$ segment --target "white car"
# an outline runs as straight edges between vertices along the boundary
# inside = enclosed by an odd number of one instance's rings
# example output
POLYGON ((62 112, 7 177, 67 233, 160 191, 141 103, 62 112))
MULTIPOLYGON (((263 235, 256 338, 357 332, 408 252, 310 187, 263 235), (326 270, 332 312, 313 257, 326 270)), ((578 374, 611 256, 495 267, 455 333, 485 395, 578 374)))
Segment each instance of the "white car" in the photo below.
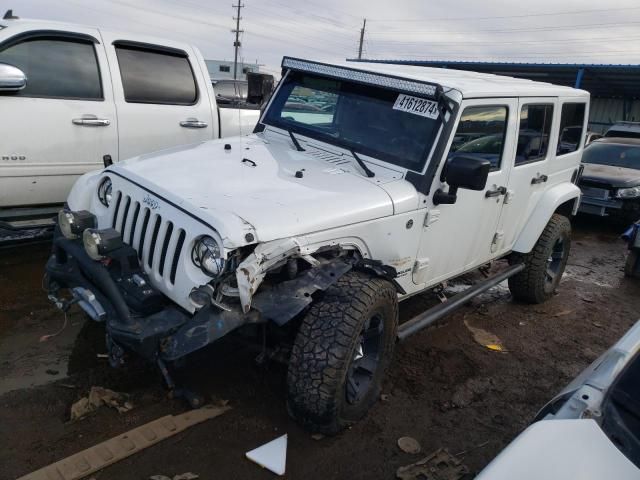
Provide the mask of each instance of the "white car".
POLYGON ((561 480, 572 478, 583 480, 637 480, 640 476, 640 321, 613 346, 577 377, 538 414, 538 421, 529 427, 510 444, 477 476, 475 480, 561 480))
POLYGON ((334 433, 362 417, 376 400, 397 338, 404 339, 506 278, 515 298, 537 304, 554 295, 570 252, 570 220, 579 205, 578 177, 583 141, 561 155, 555 152, 562 124, 587 126, 589 94, 584 91, 525 80, 468 72, 368 63, 327 64, 285 57, 282 78, 252 135, 184 147, 131 159, 85 176, 76 183, 59 218, 60 227, 47 268, 50 295, 64 309, 63 288, 95 319, 106 322, 111 363, 120 365, 131 350, 161 364, 184 356, 239 328, 264 328, 269 337, 293 338, 288 373, 288 407, 292 415, 311 430, 334 433), (504 260, 504 267, 489 278, 400 326, 397 303, 496 260, 504 260), (499 141, 467 142, 462 153, 452 143, 455 138, 478 138, 497 135, 499 141), (519 152, 520 127, 526 138, 526 152, 519 152))
POLYGON ((116 32, 94 27, 36 20, 18 19, 9 11, 0 22, 0 195, 0 220, 15 226, 24 219, 54 216, 68 195, 72 185, 82 174, 134 156, 179 145, 196 143, 217 138, 251 133, 259 117, 259 104, 253 108, 218 108, 204 59, 196 47, 184 43, 132 33, 116 32))

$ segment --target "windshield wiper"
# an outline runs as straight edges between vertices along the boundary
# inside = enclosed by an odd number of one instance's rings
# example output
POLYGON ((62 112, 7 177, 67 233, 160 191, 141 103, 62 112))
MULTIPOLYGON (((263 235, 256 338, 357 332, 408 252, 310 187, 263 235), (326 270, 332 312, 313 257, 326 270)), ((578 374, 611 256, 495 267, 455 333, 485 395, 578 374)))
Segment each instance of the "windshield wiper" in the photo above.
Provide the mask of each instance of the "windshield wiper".
POLYGON ((367 177, 371 178, 375 176, 375 173, 369 169, 362 159, 355 153, 356 152, 352 150, 349 152, 351 152, 354 158, 362 169, 363 169, 367 177))
POLYGON ((299 142, 296 138, 291 130, 287 130, 288 133, 291 139, 295 146, 297 151, 305 151, 305 149, 301 146, 299 142))

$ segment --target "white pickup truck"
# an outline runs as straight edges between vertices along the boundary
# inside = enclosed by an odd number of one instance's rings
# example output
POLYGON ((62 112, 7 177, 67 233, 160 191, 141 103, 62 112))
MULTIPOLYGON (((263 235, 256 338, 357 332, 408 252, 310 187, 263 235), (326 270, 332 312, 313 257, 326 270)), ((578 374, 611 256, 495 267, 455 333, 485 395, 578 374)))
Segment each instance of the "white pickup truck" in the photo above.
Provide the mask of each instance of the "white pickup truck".
POLYGON ((52 206, 64 202, 73 184, 81 174, 103 167, 103 162, 115 162, 145 153, 184 144, 190 144, 217 138, 251 133, 259 117, 259 104, 252 108, 219 108, 203 57, 196 47, 183 43, 134 34, 108 31, 99 28, 45 21, 19 19, 9 10, 0 21, 0 181, 0 220, 16 225, 26 218, 51 214, 52 206))

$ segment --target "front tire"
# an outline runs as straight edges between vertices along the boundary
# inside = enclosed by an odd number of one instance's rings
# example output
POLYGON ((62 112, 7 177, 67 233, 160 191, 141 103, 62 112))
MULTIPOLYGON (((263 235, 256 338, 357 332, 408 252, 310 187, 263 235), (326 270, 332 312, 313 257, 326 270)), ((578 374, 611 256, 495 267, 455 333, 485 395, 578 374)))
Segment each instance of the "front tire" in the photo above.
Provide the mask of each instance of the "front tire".
POLYGON ((525 303, 536 304, 542 303, 553 296, 559 284, 568 260, 571 243, 571 225, 568 218, 558 214, 554 214, 540 236, 532 251, 527 254, 515 254, 512 259, 512 263, 523 262, 526 269, 508 279, 509 288, 514 298, 525 303))
POLYGON ((383 377, 391 359, 396 338, 398 318, 398 306, 396 290, 390 282, 351 270, 326 291, 322 299, 314 303, 302 321, 292 349, 287 378, 288 396, 287 404, 291 416, 306 429, 330 435, 335 434, 363 417, 379 397, 383 377))

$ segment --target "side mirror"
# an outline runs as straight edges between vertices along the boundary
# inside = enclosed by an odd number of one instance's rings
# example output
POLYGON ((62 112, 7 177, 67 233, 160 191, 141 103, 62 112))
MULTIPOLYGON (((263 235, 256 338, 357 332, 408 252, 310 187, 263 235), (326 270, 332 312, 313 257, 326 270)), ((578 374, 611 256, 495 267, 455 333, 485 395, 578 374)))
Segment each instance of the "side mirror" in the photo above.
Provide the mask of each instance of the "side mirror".
POLYGON ((477 191, 485 190, 491 165, 489 160, 469 155, 456 155, 448 161, 443 174, 444 179, 449 185, 449 192, 444 192, 439 189, 434 193, 433 200, 434 204, 452 204, 456 202, 457 198, 457 191, 459 188, 477 191))
POLYGON ((0 92, 16 92, 25 88, 27 84, 27 76, 18 68, 8 64, 0 63, 0 92))
POLYGON ((272 92, 274 85, 274 78, 272 75, 253 72, 248 72, 247 75, 248 86, 247 101, 249 103, 261 105, 268 100, 272 92))

